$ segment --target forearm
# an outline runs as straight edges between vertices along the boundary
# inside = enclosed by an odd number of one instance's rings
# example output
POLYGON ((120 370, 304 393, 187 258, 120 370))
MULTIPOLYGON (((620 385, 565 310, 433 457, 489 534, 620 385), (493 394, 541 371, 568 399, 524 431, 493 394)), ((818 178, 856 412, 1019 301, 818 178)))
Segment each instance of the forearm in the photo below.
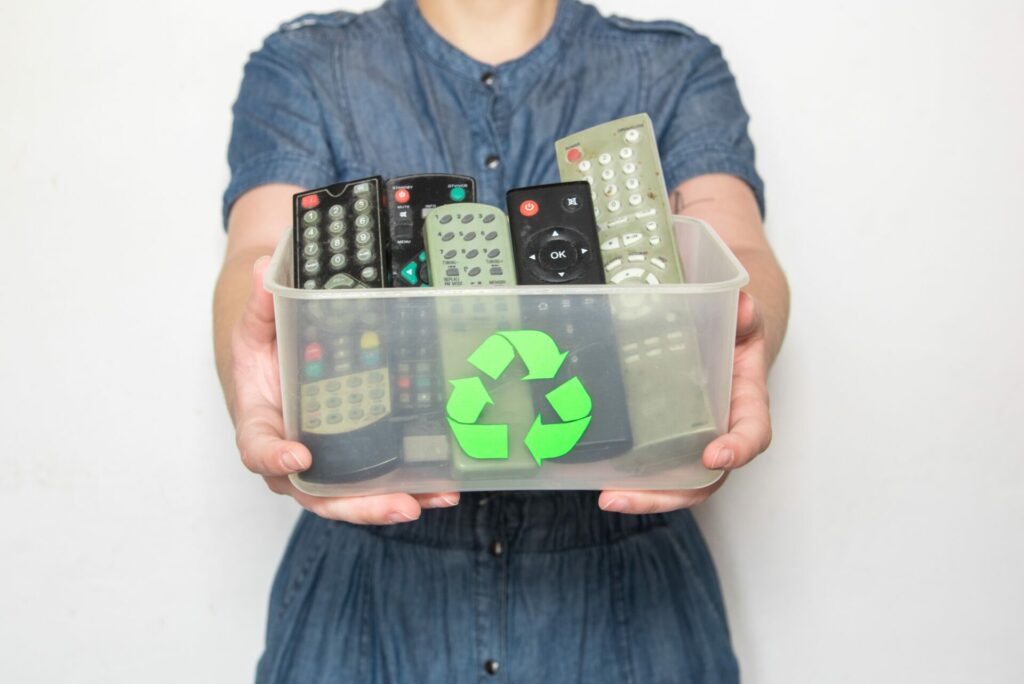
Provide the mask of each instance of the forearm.
POLYGON ((711 225, 727 244, 750 274, 750 282, 744 289, 758 301, 765 324, 765 336, 767 361, 770 365, 780 350, 787 328, 789 313, 789 290, 786 278, 766 238, 758 207, 752 191, 742 180, 723 174, 712 174, 691 179, 680 184, 672 196, 673 212, 700 219, 711 225))

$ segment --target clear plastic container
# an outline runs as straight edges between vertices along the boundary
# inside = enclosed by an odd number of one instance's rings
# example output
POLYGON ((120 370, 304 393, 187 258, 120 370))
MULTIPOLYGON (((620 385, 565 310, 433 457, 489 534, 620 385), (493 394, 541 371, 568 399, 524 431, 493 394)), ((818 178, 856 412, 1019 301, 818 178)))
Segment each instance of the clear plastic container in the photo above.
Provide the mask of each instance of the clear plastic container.
POLYGON ((275 302, 284 423, 287 437, 307 444, 313 455, 313 467, 291 478, 299 489, 315 495, 522 489, 681 489, 708 486, 722 475, 701 465, 702 449, 727 426, 739 289, 749 281, 745 270, 707 223, 675 216, 675 228, 687 284, 651 286, 529 286, 483 289, 402 288, 317 291, 292 288, 291 231, 279 243, 264 282, 275 302))

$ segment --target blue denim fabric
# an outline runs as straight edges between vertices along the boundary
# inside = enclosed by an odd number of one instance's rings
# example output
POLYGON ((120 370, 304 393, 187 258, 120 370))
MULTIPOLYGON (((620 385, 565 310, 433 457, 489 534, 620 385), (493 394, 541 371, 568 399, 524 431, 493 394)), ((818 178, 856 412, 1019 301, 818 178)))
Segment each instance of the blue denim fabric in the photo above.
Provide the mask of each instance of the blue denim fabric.
POLYGON ((466 493, 455 509, 425 511, 418 522, 387 527, 363 527, 328 521, 304 512, 293 535, 272 592, 266 647, 256 681, 268 683, 387 682, 433 683, 500 682, 523 684, 578 682, 628 684, 736 683, 739 679, 716 577, 706 546, 689 512, 641 516, 604 513, 597 506, 597 493, 466 493), (489 660, 497 662, 497 673, 487 671, 489 660))
MULTIPOLYGON (((739 681, 715 571, 689 511, 640 517, 602 513, 592 492, 465 494, 455 510, 426 511, 418 522, 390 527, 359 527, 303 515, 288 546, 272 592, 265 653, 259 665, 258 682, 567 682, 710 683, 739 681), (491 659, 499 664, 493 675, 484 668, 491 659)), ((726 63, 717 46, 685 26, 670 22, 638 22, 600 15, 591 7, 569 0, 560 3, 553 28, 539 45, 517 60, 494 67, 479 63, 447 44, 424 21, 412 0, 395 0, 364 14, 309 15, 284 25, 250 58, 235 107, 229 158, 232 174, 224 199, 225 218, 233 201, 249 188, 276 181, 310 187, 375 174, 387 177, 420 172, 454 172, 476 177, 479 201, 501 206, 508 188, 558 181, 553 143, 558 137, 614 118, 643 111, 652 115, 669 189, 689 177, 716 172, 733 174, 751 185, 763 209, 763 187, 755 169, 747 117, 726 63)))

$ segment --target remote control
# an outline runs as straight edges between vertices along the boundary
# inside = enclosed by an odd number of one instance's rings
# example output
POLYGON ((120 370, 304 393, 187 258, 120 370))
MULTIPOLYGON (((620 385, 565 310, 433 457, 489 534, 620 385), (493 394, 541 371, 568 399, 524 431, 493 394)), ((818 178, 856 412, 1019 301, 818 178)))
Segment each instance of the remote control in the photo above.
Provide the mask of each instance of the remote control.
MULTIPOLYGON (((439 206, 428 214, 425 235, 431 282, 437 288, 512 286, 516 284, 512 245, 507 219, 499 208, 481 204, 439 206)), ((446 406, 448 423, 457 438, 452 440, 452 468, 454 478, 492 477, 499 473, 515 478, 532 476, 539 470, 522 440, 534 416, 530 390, 521 379, 525 373, 520 361, 515 361, 497 378, 490 378, 485 387, 493 403, 487 404, 475 420, 457 421, 451 414, 452 406, 446 406), (490 426, 486 440, 459 440, 458 431, 472 429, 479 424, 490 426)), ((446 386, 446 401, 450 404, 456 385, 452 380, 477 377, 483 382, 482 371, 468 361, 485 341, 498 332, 518 329, 520 325, 517 297, 508 295, 439 297, 437 301, 439 339, 446 386)))
POLYGON ((651 284, 683 282, 683 273, 677 250, 668 197, 652 124, 647 114, 641 113, 602 124, 558 140, 555 144, 560 176, 563 181, 585 180, 591 185, 601 242, 600 246, 607 282, 614 284, 639 283, 651 284))
MULTIPOLYGON (((397 466, 399 451, 397 433, 391 424, 392 402, 391 381, 380 334, 384 321, 385 301, 348 299, 312 301, 302 309, 300 361, 300 440, 312 451, 312 467, 294 476, 301 482, 324 484, 361 480, 384 474, 397 466)), ((376 177, 341 183, 294 195, 295 284, 305 289, 344 289, 382 287, 387 279, 385 252, 381 232, 381 179, 376 177)))
POLYGON ((294 195, 294 234, 296 287, 307 289, 369 288, 385 286, 387 277, 385 244, 381 227, 382 211, 381 191, 383 182, 380 176, 345 182, 294 195))
POLYGON ((598 233, 589 185, 581 181, 513 189, 507 193, 508 213, 516 259, 516 271, 519 284, 603 284, 605 280, 598 247, 598 233))
POLYGON ((470 203, 475 202, 475 180, 467 176, 443 174, 420 174, 389 179, 386 184, 386 199, 388 207, 388 241, 391 259, 391 285, 395 287, 429 286, 429 277, 424 248, 423 232, 427 213, 435 207, 447 204, 470 203))

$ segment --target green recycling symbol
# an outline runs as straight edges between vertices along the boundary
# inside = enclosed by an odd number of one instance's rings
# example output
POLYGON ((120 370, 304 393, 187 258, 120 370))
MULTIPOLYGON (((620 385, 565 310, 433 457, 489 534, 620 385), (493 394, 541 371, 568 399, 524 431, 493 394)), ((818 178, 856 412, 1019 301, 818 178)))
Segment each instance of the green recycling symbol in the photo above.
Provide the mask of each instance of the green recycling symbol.
MULTIPOLYGON (((528 372, 522 379, 528 381, 554 379, 569 352, 561 352, 553 339, 544 332, 535 330, 497 331, 482 342, 467 359, 469 363, 493 380, 498 380, 518 354, 528 372)), ((478 459, 507 459, 509 455, 509 426, 504 424, 481 424, 477 423, 488 404, 495 404, 478 375, 449 381, 453 388, 446 406, 448 422, 459 445, 468 456, 478 459)), ((590 396, 578 378, 573 377, 544 395, 562 422, 544 424, 539 413, 523 441, 539 467, 544 460, 565 456, 577 444, 590 424, 592 403, 590 396)))

